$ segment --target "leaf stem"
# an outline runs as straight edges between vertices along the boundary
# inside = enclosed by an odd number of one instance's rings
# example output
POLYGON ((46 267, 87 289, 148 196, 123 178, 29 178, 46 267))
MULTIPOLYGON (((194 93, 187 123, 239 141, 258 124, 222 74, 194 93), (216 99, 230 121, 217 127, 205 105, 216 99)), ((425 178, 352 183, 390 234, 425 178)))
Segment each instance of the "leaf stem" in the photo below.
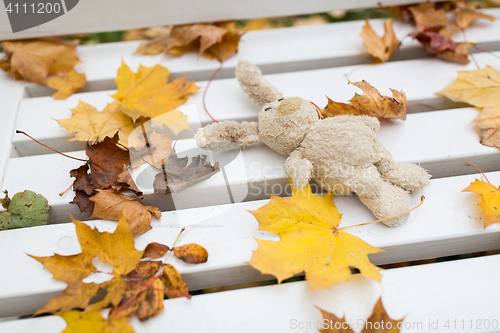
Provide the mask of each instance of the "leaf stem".
POLYGON ((165 264, 173 251, 175 246, 179 239, 181 235, 185 230, 185 227, 183 227, 180 231, 172 247, 171 247, 169 252, 165 260, 164 259, 164 264, 165 264))
POLYGON ((208 112, 205 101, 205 97, 211 82, 212 82, 215 77, 222 68, 223 64, 221 61, 219 68, 213 73, 206 86, 203 94, 203 98, 202 99, 204 108, 209 117, 215 122, 217 123, 218 121, 212 117, 210 113, 208 112))
POLYGON ((469 166, 471 166, 478 170, 486 180, 488 183, 488 184, 492 185, 488 179, 482 171, 476 166, 472 164, 467 163, 464 165, 469 166))
POLYGON ((397 217, 407 214, 414 210, 423 204, 425 197, 423 196, 421 196, 421 201, 418 205, 411 209, 405 212, 392 216, 381 219, 374 221, 366 223, 359 224, 355 225, 338 228, 338 230, 343 230, 349 228, 367 225, 376 223, 380 222, 397 217))
POLYGON ((23 131, 17 130, 16 129, 16 133, 19 134, 23 134, 32 140, 41 145, 57 153, 69 158, 80 161, 87 162, 89 161, 87 160, 82 159, 67 155, 48 146, 40 142, 29 135, 23 131))

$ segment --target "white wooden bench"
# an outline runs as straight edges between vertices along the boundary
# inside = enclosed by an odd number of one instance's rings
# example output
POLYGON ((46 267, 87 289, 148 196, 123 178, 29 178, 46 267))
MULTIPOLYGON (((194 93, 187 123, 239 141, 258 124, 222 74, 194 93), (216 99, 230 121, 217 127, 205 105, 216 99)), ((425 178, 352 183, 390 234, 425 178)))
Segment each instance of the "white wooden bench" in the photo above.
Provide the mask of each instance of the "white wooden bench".
MULTIPOLYGON (((495 224, 484 230, 476 195, 460 192, 479 176, 475 169, 464 166, 470 162, 481 168, 493 184, 500 184, 500 150, 480 145, 478 128, 471 124, 478 111, 434 94, 454 81, 458 71, 476 69, 474 62, 465 66, 449 63, 428 56, 416 42, 406 37, 400 50, 389 63, 375 66, 360 66, 371 62, 359 36, 364 20, 323 25, 248 32, 243 37, 238 53, 227 60, 207 93, 207 105, 215 119, 255 120, 258 110, 246 98, 233 76, 237 60, 250 60, 261 68, 268 79, 287 95, 299 95, 321 106, 326 103, 325 95, 339 101, 347 101, 358 89, 346 84, 345 73, 352 82, 365 79, 386 95, 390 88, 406 91, 409 103, 425 103, 442 110, 435 112, 413 107, 406 121, 383 121, 378 137, 397 160, 419 163, 433 175, 430 187, 412 197, 415 205, 423 194, 427 198, 423 206, 414 211, 406 224, 392 229, 380 224, 351 229, 353 234, 386 251, 369 257, 378 265, 500 249, 500 226, 495 224)), ((184 332, 197 331, 220 332, 313 332, 305 328, 306 323, 321 322, 321 315, 314 305, 354 321, 366 318, 380 295, 390 316, 397 319, 406 316, 403 332, 475 331, 482 332, 499 331, 500 312, 497 276, 500 271, 500 255, 385 270, 381 284, 356 277, 329 290, 310 293, 305 281, 195 296, 191 299, 164 300, 165 312, 143 323, 131 321, 137 332, 184 332)), ((101 110, 112 99, 113 79, 122 59, 135 70, 141 64, 148 66, 158 63, 161 58, 132 55, 140 42, 122 42, 77 48, 82 62, 77 68, 86 73, 89 84, 84 90, 63 101, 54 100, 43 87, 16 81, 0 72, 0 171, 2 187, 12 194, 28 189, 46 196, 52 208, 49 226, 0 231, 0 317, 13 317, 31 314, 66 287, 25 253, 41 256, 78 253, 80 249, 68 213, 82 220, 88 220, 70 201, 71 195, 58 196, 71 182, 68 172, 82 163, 52 153, 23 136, 13 134, 14 129, 20 129, 54 148, 84 158, 83 143, 64 140, 71 136, 52 119, 68 118, 80 99, 101 110)), ((241 170, 246 170, 246 177, 230 174, 230 187, 238 203, 230 203, 222 173, 194 186, 176 198, 176 206, 154 199, 149 202, 164 211, 161 220, 153 222, 154 229, 136 238, 136 247, 141 249, 152 240, 171 245, 187 216, 201 222, 189 226, 182 237, 205 247, 211 256, 206 264, 194 266, 172 259, 192 291, 273 279, 258 272, 245 263, 257 246, 254 237, 276 239, 273 235, 257 231, 257 221, 247 211, 265 205, 275 184, 288 184, 283 165, 285 157, 259 144, 242 151, 241 170)), ((0 12, 0 40, 60 34, 118 30, 165 24, 176 24, 321 12, 350 8, 377 7, 376 1, 270 1, 194 0, 188 6, 178 1, 86 0, 60 18, 38 27, 14 34, 10 30, 5 12, 0 12)), ((211 122, 202 105, 202 92, 219 63, 192 54, 176 58, 168 57, 161 62, 178 78, 185 74, 203 88, 182 107, 193 129, 211 122)), ((477 22, 467 32, 467 40, 493 52, 497 58, 487 53, 474 53, 476 63, 500 68, 500 24, 499 20, 492 23, 477 22)), ((65 326, 64 320, 55 315, 41 318, 12 319, 0 322, 0 332, 61 332, 65 326)), ((371 221, 373 216, 356 197, 333 197, 346 226, 371 221)), ((194 147, 193 131, 186 131, 177 143, 178 152, 194 147)), ((413 30, 408 25, 395 22, 395 32, 400 39, 413 30)), ((101 230, 113 230, 116 222, 88 221, 101 230)), ((227 152, 212 156, 222 164, 235 157, 227 152)), ((383 20, 370 20, 378 34, 383 33, 383 20)), ((486 13, 500 17, 500 9, 487 9, 486 13)), ((411 1, 391 0, 382 4, 404 4, 411 1)))

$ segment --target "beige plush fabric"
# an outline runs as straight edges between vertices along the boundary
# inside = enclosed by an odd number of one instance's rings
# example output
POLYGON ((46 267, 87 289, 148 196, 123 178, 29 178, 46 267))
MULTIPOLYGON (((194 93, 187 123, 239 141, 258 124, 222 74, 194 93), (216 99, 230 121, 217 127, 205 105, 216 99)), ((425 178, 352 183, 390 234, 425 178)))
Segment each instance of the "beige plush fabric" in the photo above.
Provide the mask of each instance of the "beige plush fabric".
POLYGON ((195 139, 198 146, 204 149, 215 151, 233 149, 240 147, 243 148, 256 142, 260 141, 257 123, 255 122, 242 122, 241 124, 234 121, 224 121, 211 124, 199 129, 195 135, 195 139))
POLYGON ((263 77, 259 68, 247 61, 240 61, 237 66, 235 73, 235 75, 242 89, 252 101, 260 107, 264 106, 267 103, 275 101, 282 97, 282 94, 269 82, 263 77))
MULTIPOLYGON (((236 71, 236 76, 242 88, 253 101, 262 108, 258 116, 258 123, 238 123, 229 121, 212 124, 200 129, 196 135, 197 144, 204 149, 217 150, 245 147, 260 140, 274 150, 288 156, 285 164, 287 173, 291 178, 295 188, 302 188, 312 179, 325 190, 334 192, 339 195, 357 194, 360 199, 372 212, 379 219, 403 213, 409 209, 411 191, 418 191, 429 185, 430 175, 419 166, 409 163, 395 162, 389 152, 377 141, 376 134, 380 125, 378 119, 367 116, 344 115, 325 119, 321 119, 318 111, 310 102, 299 97, 282 98, 280 93, 266 80, 262 77, 260 70, 249 62, 239 62, 236 71)), ((408 214, 382 222, 389 226, 395 226, 407 221, 408 214)))

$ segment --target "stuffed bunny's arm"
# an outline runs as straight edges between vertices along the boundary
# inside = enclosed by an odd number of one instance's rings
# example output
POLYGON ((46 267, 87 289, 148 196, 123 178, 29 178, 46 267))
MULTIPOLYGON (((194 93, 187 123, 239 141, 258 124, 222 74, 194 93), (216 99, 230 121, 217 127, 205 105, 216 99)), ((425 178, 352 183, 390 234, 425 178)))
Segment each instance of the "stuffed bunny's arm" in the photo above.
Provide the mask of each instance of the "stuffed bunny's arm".
POLYGON ((221 122, 211 124, 199 129, 195 135, 195 139, 198 146, 204 149, 215 151, 240 148, 244 148, 252 144, 260 141, 257 123, 255 122, 244 122, 240 123, 233 121, 223 121, 221 122))
POLYGON ((291 153, 287 159, 285 163, 287 175, 292 179, 293 186, 298 189, 302 189, 308 183, 311 178, 313 171, 313 165, 308 159, 304 158, 302 153, 296 150, 291 153))

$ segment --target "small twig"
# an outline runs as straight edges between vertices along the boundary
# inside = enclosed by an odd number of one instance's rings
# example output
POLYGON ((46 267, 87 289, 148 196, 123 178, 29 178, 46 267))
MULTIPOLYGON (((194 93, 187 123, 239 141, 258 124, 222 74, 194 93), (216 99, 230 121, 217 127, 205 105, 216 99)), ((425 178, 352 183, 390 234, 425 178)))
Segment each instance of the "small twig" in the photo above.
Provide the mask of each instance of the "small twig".
POLYGON ((55 152, 64 156, 72 159, 81 161, 86 162, 88 162, 88 160, 86 160, 82 159, 67 155, 48 146, 40 142, 29 135, 23 131, 17 130, 16 129, 16 133, 23 134, 28 137, 32 140, 41 145, 55 152))
POLYGON ((62 196, 69 191, 74 184, 74 182, 72 182, 68 188, 62 192, 59 193, 59 196, 62 196))
POLYGON ((183 227, 179 233, 172 247, 171 247, 169 252, 165 260, 164 259, 164 264, 166 263, 169 258, 169 257, 173 251, 173 250, 175 247, 175 246, 181 235, 185 230, 185 227, 183 227))
POLYGON ((221 62, 219 67, 212 75, 208 82, 206 87, 205 88, 202 99, 204 108, 209 117, 215 122, 217 123, 218 121, 212 117, 210 113, 208 112, 205 101, 206 94, 211 83, 220 70, 222 69, 223 63, 221 62))
POLYGON ((367 225, 376 223, 384 221, 390 219, 398 217, 409 213, 417 208, 423 204, 425 197, 423 196, 421 196, 421 201, 418 205, 411 209, 403 213, 388 217, 378 220, 366 223, 359 224, 350 226, 343 227, 338 229, 339 230, 343 230, 349 228, 367 225))
POLYGON ((478 170, 486 180, 488 183, 488 184, 492 185, 488 179, 482 171, 476 166, 472 164, 467 163, 464 165, 469 166, 471 166, 478 170))

